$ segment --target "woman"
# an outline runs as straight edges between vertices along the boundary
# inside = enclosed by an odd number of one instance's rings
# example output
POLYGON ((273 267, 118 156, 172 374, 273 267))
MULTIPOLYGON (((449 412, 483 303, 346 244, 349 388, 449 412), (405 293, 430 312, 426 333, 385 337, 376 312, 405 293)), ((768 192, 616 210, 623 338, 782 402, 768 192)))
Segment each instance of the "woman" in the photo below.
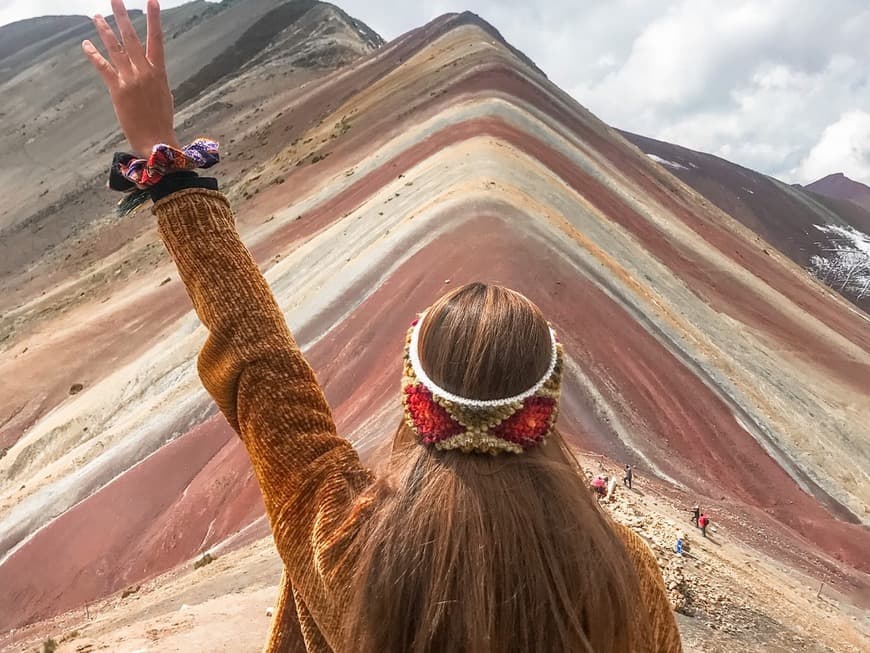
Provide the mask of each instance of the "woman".
POLYGON ((149 0, 147 48, 140 45, 121 0, 112 1, 121 39, 99 15, 94 21, 109 61, 87 40, 82 48, 105 81, 121 125, 136 155, 152 157, 136 177, 126 166, 123 171, 151 193, 161 234, 209 336, 197 360, 201 380, 249 451, 285 571, 268 651, 292 651, 300 629, 307 651, 418 652, 465 651, 479 653, 574 651, 593 652, 680 651, 679 637, 654 556, 636 535, 611 521, 589 496, 584 476, 555 428, 562 373, 562 349, 537 307, 516 292, 482 284, 464 286, 437 301, 409 330, 402 380, 403 419, 378 479, 363 467, 351 444, 337 435, 330 410, 267 285, 236 232, 230 207, 214 181, 174 169, 189 167, 173 131, 173 106, 164 68, 158 2, 149 0))

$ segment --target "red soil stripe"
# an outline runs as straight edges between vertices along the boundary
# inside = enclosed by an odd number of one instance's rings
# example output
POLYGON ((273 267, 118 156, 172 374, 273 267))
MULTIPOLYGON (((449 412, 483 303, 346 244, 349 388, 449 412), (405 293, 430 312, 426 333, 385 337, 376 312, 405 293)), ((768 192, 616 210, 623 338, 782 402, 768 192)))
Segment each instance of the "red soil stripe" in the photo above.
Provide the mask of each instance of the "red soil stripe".
POLYGON ((171 443, 47 525, 0 566, 0 632, 66 611, 168 570, 236 531, 240 524, 249 523, 263 512, 262 503, 245 451, 222 417, 217 415, 171 443))

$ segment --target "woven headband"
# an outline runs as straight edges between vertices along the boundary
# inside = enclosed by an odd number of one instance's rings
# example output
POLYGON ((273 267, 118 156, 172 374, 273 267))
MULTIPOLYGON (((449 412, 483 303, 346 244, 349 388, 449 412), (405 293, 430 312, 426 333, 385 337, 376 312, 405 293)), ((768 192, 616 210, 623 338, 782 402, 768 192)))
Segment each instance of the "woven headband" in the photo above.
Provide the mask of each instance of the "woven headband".
POLYGON ((422 444, 432 446, 436 449, 495 454, 503 452, 520 453, 545 441, 555 425, 561 388, 562 364, 562 347, 558 342, 554 331, 550 328, 551 344, 551 357, 547 370, 537 383, 522 393, 509 397, 491 400, 480 400, 461 397, 438 386, 426 373, 419 358, 419 332, 425 313, 412 324, 407 334, 402 386, 403 404, 406 422, 417 434, 422 444))

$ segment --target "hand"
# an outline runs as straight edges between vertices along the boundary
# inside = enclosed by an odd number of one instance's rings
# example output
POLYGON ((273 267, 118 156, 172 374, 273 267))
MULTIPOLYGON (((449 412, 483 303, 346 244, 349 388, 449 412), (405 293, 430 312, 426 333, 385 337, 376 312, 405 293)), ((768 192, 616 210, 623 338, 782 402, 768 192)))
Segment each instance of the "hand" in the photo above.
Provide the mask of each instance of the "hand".
POLYGON ((103 80, 109 92, 120 126, 136 155, 147 159, 154 145, 163 143, 179 148, 173 125, 174 106, 165 67, 159 5, 157 0, 147 0, 147 49, 144 49, 134 29, 122 0, 111 0, 112 9, 121 37, 120 41, 103 16, 96 15, 93 20, 98 34, 107 51, 111 63, 104 58, 90 40, 82 42, 83 50, 103 80))

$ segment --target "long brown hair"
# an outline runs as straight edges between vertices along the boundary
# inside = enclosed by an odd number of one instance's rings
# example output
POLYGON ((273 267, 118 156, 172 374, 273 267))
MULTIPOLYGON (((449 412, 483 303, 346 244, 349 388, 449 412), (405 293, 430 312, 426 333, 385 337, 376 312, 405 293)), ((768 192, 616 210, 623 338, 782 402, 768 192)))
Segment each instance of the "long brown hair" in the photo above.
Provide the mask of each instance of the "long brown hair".
MULTIPOLYGON (((387 465, 375 491, 384 494, 382 505, 361 537, 355 587, 346 614, 346 649, 366 653, 437 653, 459 651, 475 653, 548 652, 629 652, 635 647, 629 601, 638 586, 624 548, 589 491, 580 467, 558 433, 553 433, 547 443, 521 454, 483 455, 437 450, 417 444, 415 434, 404 424, 399 427, 387 465)), ((429 310, 420 329, 420 361, 433 381, 450 391, 476 400, 515 395, 532 386, 547 369, 550 353, 549 326, 537 307, 523 295, 498 286, 474 283, 445 295, 429 310)))

